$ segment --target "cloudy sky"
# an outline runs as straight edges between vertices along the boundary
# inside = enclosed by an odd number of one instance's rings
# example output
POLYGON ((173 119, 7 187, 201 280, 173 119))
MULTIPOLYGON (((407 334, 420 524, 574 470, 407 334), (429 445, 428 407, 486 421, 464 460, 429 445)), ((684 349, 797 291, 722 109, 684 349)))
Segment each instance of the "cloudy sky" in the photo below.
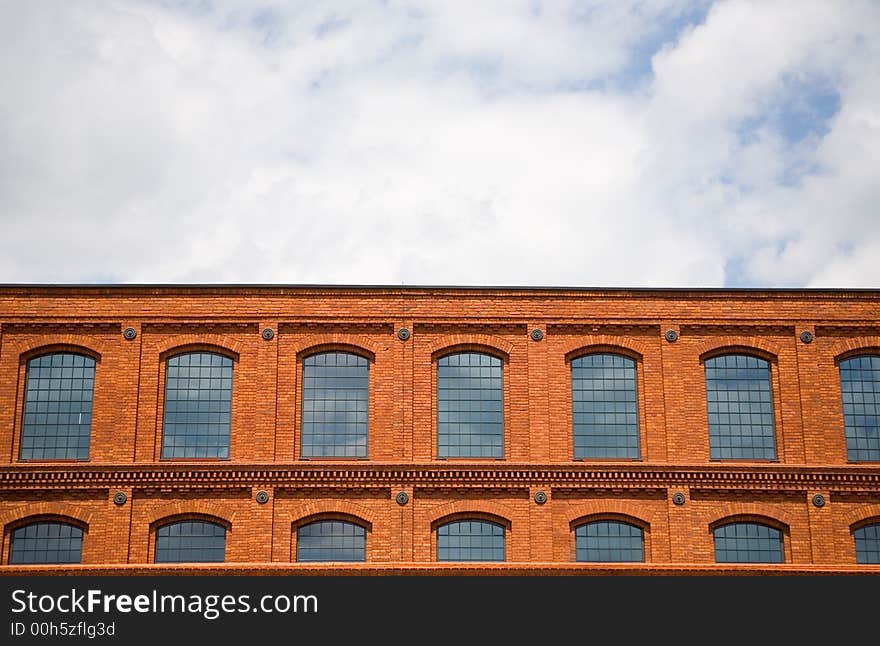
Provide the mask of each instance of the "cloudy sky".
POLYGON ((614 0, 262 2, 255 0, 0 0, 0 282, 302 283, 630 286, 880 287, 880 2, 873 0, 614 0))

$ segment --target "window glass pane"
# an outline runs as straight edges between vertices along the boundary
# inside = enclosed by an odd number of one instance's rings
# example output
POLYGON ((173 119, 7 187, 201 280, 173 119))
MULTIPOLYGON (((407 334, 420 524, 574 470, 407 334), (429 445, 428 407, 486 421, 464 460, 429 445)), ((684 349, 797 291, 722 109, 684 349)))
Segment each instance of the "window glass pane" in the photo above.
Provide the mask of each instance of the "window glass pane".
POLYGON ((624 356, 609 354, 592 354, 575 359, 571 363, 574 447, 574 459, 593 458, 638 458, 640 454, 638 416, 636 389, 635 361, 624 356))
POLYGON ((300 527, 297 531, 297 561, 319 562, 330 561, 361 562, 365 561, 366 537, 366 532, 365 528, 353 523, 336 520, 314 522, 300 527))
POLYGON ((349 353, 339 352, 329 352, 310 356, 303 361, 303 386, 301 452, 302 457, 349 457, 362 458, 367 456, 367 434, 369 389, 368 385, 369 363, 366 358, 349 353))
POLYGON ((612 521, 599 521, 578 526, 575 531, 576 543, 576 560, 594 562, 644 562, 644 537, 642 529, 627 523, 612 521))
POLYGON ((854 536, 857 558, 857 562, 861 564, 880 564, 880 524, 872 524, 860 528, 854 531, 854 536))
POLYGON ((223 526, 213 523, 202 521, 182 521, 161 526, 156 533, 155 563, 164 563, 223 562, 225 557, 225 545, 226 531, 223 526))
POLYGON ((842 394, 847 455, 848 461, 880 461, 880 356, 861 356, 842 361, 839 368, 842 394))
POLYGON ((232 359, 218 354, 203 352, 197 352, 173 356, 166 362, 166 379, 162 453, 162 458, 229 458, 229 441, 233 363, 232 359))
POLYGON ((20 458, 24 460, 35 459, 69 459, 88 460, 89 451, 95 369, 95 360, 89 357, 67 353, 57 353, 37 357, 28 361, 21 437, 20 458))
POLYGON ((774 425, 771 395, 769 363, 759 358, 743 355, 725 355, 705 361, 705 370, 709 429, 710 457, 714 459, 774 459, 776 455, 774 425))
POLYGON ((73 525, 57 522, 37 522, 16 529, 12 532, 9 559, 9 564, 67 564, 80 563, 83 535, 83 530, 73 525))
POLYGON ((461 353, 440 358, 437 366, 438 374, 438 454, 440 458, 457 457, 478 457, 503 458, 503 450, 502 361, 490 355, 475 353, 461 353))
POLYGON ((732 523, 714 529, 715 560, 719 563, 780 563, 784 561, 782 538, 781 532, 774 528, 756 523, 732 523))
POLYGON ((488 521, 465 520, 448 523, 437 528, 437 561, 505 561, 505 531, 502 526, 488 521))

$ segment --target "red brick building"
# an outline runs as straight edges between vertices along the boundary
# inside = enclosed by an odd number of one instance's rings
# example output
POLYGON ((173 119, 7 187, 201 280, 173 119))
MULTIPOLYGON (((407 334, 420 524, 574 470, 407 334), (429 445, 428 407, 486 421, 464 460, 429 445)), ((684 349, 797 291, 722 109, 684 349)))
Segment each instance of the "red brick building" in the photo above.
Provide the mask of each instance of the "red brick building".
POLYGON ((752 573, 877 572, 880 553, 880 290, 677 290, 223 286, 0 286, 0 573, 236 572, 259 573, 752 573))

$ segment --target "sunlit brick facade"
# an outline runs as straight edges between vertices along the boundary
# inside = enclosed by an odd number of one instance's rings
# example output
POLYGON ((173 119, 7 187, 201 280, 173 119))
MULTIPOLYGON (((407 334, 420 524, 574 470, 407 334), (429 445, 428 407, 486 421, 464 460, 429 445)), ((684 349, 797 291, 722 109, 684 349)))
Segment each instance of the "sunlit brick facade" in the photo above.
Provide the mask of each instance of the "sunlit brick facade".
MULTIPOLYGON (((231 286, 0 286, 0 526, 3 532, 0 573, 15 573, 505 573, 509 574, 874 572, 872 533, 880 521, 880 459, 872 459, 878 429, 872 357, 880 357, 880 292, 849 290, 625 290, 231 286), (158 563, 157 532, 169 523, 189 520, 222 526, 221 563, 158 563), (359 528, 363 562, 321 562, 297 543, 301 528, 322 520, 359 528), (68 525, 82 533, 80 564, 27 564, 25 527, 40 522, 68 525), (360 357, 360 375, 344 398, 341 384, 304 375, 305 358, 333 354, 360 357), (200 386, 182 382, 170 359, 187 353, 231 359, 231 397, 206 392, 223 388, 219 370, 204 369, 200 386), (441 529, 459 520, 502 529, 484 543, 491 557, 437 545, 449 540, 441 529), (721 527, 764 528, 756 562, 724 562, 721 527), (468 377, 443 394, 441 359, 466 355, 501 362, 496 373, 454 366, 449 374, 468 377), (188 393, 169 411, 169 394, 175 387, 205 390, 212 412, 185 419, 188 393), (94 383, 74 366, 68 374, 33 360, 56 354, 94 360, 94 383), (342 455, 303 457, 304 427, 328 450, 342 455), (584 526, 615 531, 609 553, 603 540, 575 535, 584 526), (164 457, 177 418, 184 457, 164 457), (623 358, 605 369, 574 361, 594 355, 623 358), (712 359, 731 356, 758 359, 723 371, 712 359), (454 455, 490 446, 489 421, 499 455, 454 455), (313 388, 319 404, 304 404, 304 387, 313 388), (79 441, 80 457, 56 457, 79 441), (359 441, 366 457, 348 457, 359 441), (756 442, 765 457, 748 457, 756 442), (625 540, 642 552, 620 551, 625 540), (448 441, 453 455, 439 457, 448 441)), ((334 365, 319 374, 350 374, 334 365)))

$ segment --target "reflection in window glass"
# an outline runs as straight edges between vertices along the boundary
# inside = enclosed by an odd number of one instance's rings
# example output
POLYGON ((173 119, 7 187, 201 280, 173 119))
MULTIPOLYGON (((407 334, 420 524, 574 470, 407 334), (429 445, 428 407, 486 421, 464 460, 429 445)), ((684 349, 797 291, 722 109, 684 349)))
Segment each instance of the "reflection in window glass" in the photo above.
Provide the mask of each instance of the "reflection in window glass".
POLYGON ((485 354, 468 352, 441 357, 438 361, 438 454, 440 458, 461 457, 478 457, 503 458, 502 367, 501 359, 485 354))
POLYGON ((58 522, 35 522, 16 529, 11 533, 11 544, 9 558, 9 564, 71 564, 80 563, 83 538, 83 531, 78 527, 58 522))
POLYGON ((848 461, 880 461, 880 356, 861 356, 842 361, 839 366, 842 395, 847 455, 848 461))
POLYGON ((367 457, 368 386, 368 360, 360 356, 343 352, 328 352, 306 357, 303 362, 302 436, 301 455, 305 457, 367 457))
POLYGON ((39 356, 28 361, 21 439, 20 458, 24 460, 33 459, 69 459, 86 460, 89 456, 89 450, 95 368, 95 360, 91 357, 68 353, 58 353, 39 356))
POLYGON ((571 363, 574 446, 574 459, 593 458, 639 458, 639 433, 637 407, 635 362, 627 357, 611 354, 593 354, 574 359, 571 363))
POLYGON ((196 352, 172 356, 167 360, 162 452, 162 458, 229 458, 229 447, 233 362, 230 358, 217 354, 205 352, 196 352))
POLYGON ((594 562, 644 562, 644 537, 642 529, 627 523, 614 521, 597 521, 578 526, 575 531, 576 543, 576 560, 594 562))
POLYGON ((880 564, 880 524, 873 524, 861 527, 853 532, 856 548, 857 562, 861 564, 880 564))
POLYGON ((182 521, 161 526, 156 533, 155 563, 164 563, 224 562, 225 552, 226 529, 222 526, 214 523, 203 521, 182 521))
POLYGON ((784 561, 782 538, 781 532, 777 529, 758 523, 732 523, 714 529, 715 560, 719 563, 780 563, 784 561))
POLYGON ((775 459, 776 453, 773 414, 771 399, 770 374, 769 363, 756 357, 741 355, 724 355, 705 361, 705 372, 709 429, 710 457, 714 459, 775 459))
POLYGON ((495 523, 475 520, 464 520, 447 523, 437 528, 437 561, 505 561, 505 531, 503 527, 495 523))
POLYGON ((320 562, 328 561, 361 562, 365 561, 366 551, 366 531, 364 527, 353 523, 337 520, 327 520, 314 522, 300 527, 297 531, 297 561, 320 562))

